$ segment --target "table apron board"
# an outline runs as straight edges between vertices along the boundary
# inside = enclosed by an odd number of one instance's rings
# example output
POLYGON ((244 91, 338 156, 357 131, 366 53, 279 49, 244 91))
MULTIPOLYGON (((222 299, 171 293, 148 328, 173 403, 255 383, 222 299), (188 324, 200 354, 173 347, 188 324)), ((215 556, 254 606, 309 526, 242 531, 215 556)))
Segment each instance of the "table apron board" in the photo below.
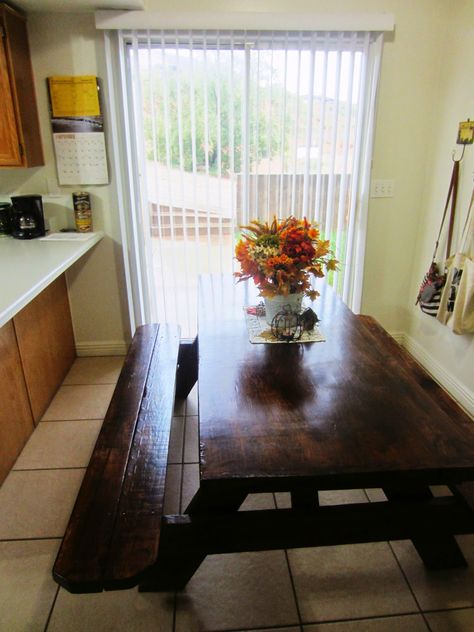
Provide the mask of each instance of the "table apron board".
POLYGON ((254 551, 342 545, 408 539, 412 541, 427 569, 436 570, 468 566, 454 536, 474 532, 474 514, 470 508, 455 496, 433 497, 429 489, 419 487, 416 494, 405 494, 386 489, 387 501, 318 506, 318 492, 291 495, 292 509, 279 509, 238 511, 238 507, 245 498, 246 493, 225 495, 227 508, 223 509, 221 500, 213 506, 216 495, 208 496, 199 489, 184 514, 164 516, 162 520, 159 551, 156 564, 145 573, 139 585, 142 591, 182 590, 207 555, 254 551))

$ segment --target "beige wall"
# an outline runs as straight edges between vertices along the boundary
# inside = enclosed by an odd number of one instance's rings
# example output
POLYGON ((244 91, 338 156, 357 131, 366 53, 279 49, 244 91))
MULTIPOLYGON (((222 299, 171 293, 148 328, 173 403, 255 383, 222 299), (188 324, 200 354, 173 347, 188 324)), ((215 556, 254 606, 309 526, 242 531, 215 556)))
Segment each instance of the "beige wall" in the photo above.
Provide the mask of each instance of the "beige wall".
POLYGON ((53 178, 57 182, 48 106, 46 78, 52 75, 90 74, 105 77, 102 65, 102 33, 96 31, 93 14, 70 15, 66 14, 33 14, 28 19, 29 35, 46 166, 32 169, 9 169, 0 171, 0 199, 15 194, 37 193, 43 196, 46 217, 53 220, 59 228, 74 225, 71 192, 85 187, 91 194, 94 229, 104 231, 106 236, 94 249, 72 267, 68 273, 70 298, 76 341, 80 353, 113 353, 125 349, 124 341, 129 337, 128 322, 125 305, 120 232, 115 200, 114 178, 112 172, 110 185, 81 187, 76 186, 60 187, 61 197, 48 197, 47 178, 53 178))
MULTIPOLYGON (((257 4, 244 0, 202 0, 198 6, 203 10, 370 12, 389 12, 395 14, 396 32, 388 36, 384 47, 373 164, 373 177, 395 179, 395 198, 370 200, 363 303, 363 311, 374 315, 391 332, 406 332, 409 348, 425 361, 431 370, 453 390, 461 389, 472 402, 473 366, 472 337, 456 337, 440 325, 419 314, 413 305, 417 287, 428 263, 449 177, 451 150, 454 146, 458 121, 474 116, 468 109, 472 105, 471 84, 474 42, 472 30, 474 8, 469 0, 415 0, 267 0, 257 4)), ((112 173, 111 186, 90 188, 94 196, 96 227, 104 228, 108 237, 71 278, 74 321, 80 343, 119 339, 127 334, 120 255, 120 239, 112 173)), ((92 16, 36 15, 30 18, 31 39, 48 165, 42 169, 20 172, 8 182, 9 192, 15 190, 44 193, 45 176, 54 173, 44 78, 50 74, 91 73, 104 77, 101 36, 94 31, 92 16)), ((466 204, 473 166, 474 148, 467 148, 460 198, 460 208, 466 204)), ((197 9, 194 1, 148 0, 147 9, 197 9)), ((0 174, 0 195, 5 191, 5 180, 0 174)))
MULTIPOLYGON (((471 79, 474 75, 474 3, 470 0, 458 0, 449 4, 449 18, 445 22, 440 41, 441 55, 437 60, 436 69, 438 83, 431 115, 431 129, 427 135, 426 158, 423 164, 425 185, 419 215, 420 219, 410 287, 410 298, 416 295, 418 285, 430 260, 447 192, 452 165, 450 152, 456 147, 458 157, 460 148, 455 144, 458 122, 469 118, 474 119, 474 94, 471 79)), ((438 377, 460 398, 474 413, 474 335, 458 336, 436 321, 420 313, 409 300, 408 307, 407 346, 427 364, 439 368, 438 377)), ((473 185, 474 169, 474 146, 468 146, 461 164, 455 235, 459 238, 467 211, 473 185)))

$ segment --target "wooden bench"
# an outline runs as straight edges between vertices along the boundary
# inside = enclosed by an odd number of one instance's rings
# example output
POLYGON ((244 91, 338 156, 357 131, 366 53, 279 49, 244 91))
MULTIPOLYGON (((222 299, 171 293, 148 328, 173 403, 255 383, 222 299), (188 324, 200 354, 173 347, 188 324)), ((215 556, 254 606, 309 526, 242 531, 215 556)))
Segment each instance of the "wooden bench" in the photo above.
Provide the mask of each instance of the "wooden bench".
MULTIPOLYGON (((360 320, 369 332, 375 334, 372 340, 374 344, 383 339, 385 346, 390 352, 391 356, 395 357, 401 360, 416 378, 418 384, 440 407, 453 421, 461 427, 465 425, 470 426, 474 423, 467 413, 465 413, 446 391, 436 382, 426 372, 409 353, 398 344, 377 322, 374 318, 364 315, 358 315, 360 320)), ((454 496, 461 500, 474 513, 474 482, 465 482, 457 485, 451 485, 450 489, 454 496)))
POLYGON ((186 396, 193 384, 185 365, 194 357, 195 345, 183 345, 180 350, 179 328, 160 325, 146 325, 138 328, 129 350, 81 487, 53 569, 53 577, 62 586, 72 593, 98 592, 104 590, 129 588, 140 583, 157 558, 164 498, 170 429, 174 406, 178 359, 180 354, 182 361, 178 378, 180 395, 186 396))

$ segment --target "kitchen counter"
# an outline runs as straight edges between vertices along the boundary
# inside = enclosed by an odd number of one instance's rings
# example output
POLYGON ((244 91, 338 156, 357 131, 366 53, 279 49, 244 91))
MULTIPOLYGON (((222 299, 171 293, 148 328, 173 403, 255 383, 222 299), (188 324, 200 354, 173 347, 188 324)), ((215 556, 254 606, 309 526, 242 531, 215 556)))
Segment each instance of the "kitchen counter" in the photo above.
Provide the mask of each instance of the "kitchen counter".
POLYGON ((97 232, 89 234, 61 233, 55 238, 54 234, 44 238, 28 240, 20 240, 7 237, 0 239, 0 327, 4 325, 53 281, 103 238, 103 232, 97 232))

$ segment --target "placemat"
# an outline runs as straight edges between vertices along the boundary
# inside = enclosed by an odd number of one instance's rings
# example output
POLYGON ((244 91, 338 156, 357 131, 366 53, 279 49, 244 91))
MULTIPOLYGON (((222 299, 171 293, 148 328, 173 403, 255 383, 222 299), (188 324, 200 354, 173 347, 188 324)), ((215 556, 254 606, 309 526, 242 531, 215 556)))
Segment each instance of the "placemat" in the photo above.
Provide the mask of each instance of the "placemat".
POLYGON ((249 313, 248 310, 251 309, 255 310, 255 306, 245 306, 244 311, 249 338, 249 341, 254 344, 268 343, 273 344, 277 343, 288 344, 322 342, 326 340, 316 325, 311 331, 304 331, 299 339, 290 341, 278 340, 272 335, 270 325, 268 325, 265 319, 265 315, 258 315, 255 313, 249 313))

